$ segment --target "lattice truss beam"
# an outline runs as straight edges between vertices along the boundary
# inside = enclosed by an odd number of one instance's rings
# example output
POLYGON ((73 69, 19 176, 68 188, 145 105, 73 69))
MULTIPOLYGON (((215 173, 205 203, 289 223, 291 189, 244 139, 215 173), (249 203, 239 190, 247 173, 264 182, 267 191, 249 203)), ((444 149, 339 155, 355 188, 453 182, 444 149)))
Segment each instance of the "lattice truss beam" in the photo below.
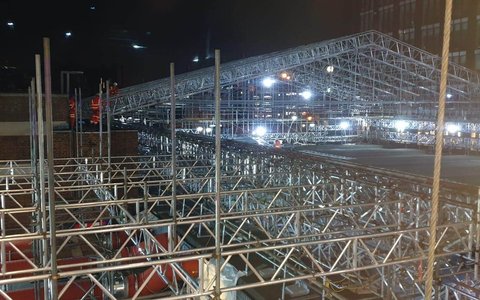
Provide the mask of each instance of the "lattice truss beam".
MULTIPOLYGON (((270 76, 277 76, 285 70, 293 76, 288 84, 295 87, 310 88, 318 95, 325 95, 339 106, 347 105, 347 109, 359 112, 377 112, 390 108, 389 113, 394 114, 399 104, 414 103, 435 103, 438 99, 438 88, 440 73, 440 59, 436 56, 376 31, 371 31, 354 35, 273 53, 226 63, 221 66, 221 85, 224 89, 236 84, 270 76), (333 72, 326 71, 329 66, 333 67, 333 72)), ((117 115, 135 112, 167 102, 170 96, 170 79, 167 78, 121 89, 119 95, 113 98, 113 113, 117 115)), ((449 101, 479 104, 480 83, 478 74, 451 62, 449 70, 448 87, 449 101)), ((180 100, 213 90, 213 67, 176 75, 176 95, 180 100)), ((206 97, 213 103, 212 97, 206 97)))
MULTIPOLYGON (((395 176, 371 169, 316 160, 301 159, 263 150, 229 146, 222 151, 221 233, 223 266, 230 263, 240 270, 246 270, 248 276, 235 287, 222 288, 223 292, 304 280, 310 284, 336 294, 340 288, 353 290, 363 287, 382 297, 390 295, 423 297, 423 268, 426 258, 430 204, 430 185, 417 179, 395 176), (334 276, 343 278, 339 284, 334 276)), ((213 294, 212 283, 204 280, 202 271, 193 275, 187 271, 187 262, 202 266, 211 259, 215 237, 214 148, 207 143, 184 140, 178 144, 177 194, 176 216, 169 215, 173 207, 170 155, 114 158, 109 169, 103 159, 77 159, 57 160, 55 167, 55 185, 57 230, 56 236, 58 248, 54 250, 60 260, 59 267, 60 293, 65 295, 70 287, 82 285, 85 294, 93 295, 99 291, 113 298, 142 296, 153 277, 158 278, 169 288, 169 294, 183 297, 213 294), (134 292, 117 291, 118 282, 138 283, 134 292), (157 237, 159 233, 168 233, 168 246, 157 237), (147 267, 151 267, 143 275, 138 274, 147 267), (173 227, 177 237, 172 239, 173 227)), ((34 193, 31 169, 26 162, 2 162, 0 182, 1 210, 1 252, 2 266, 0 284, 5 287, 4 292, 18 287, 14 283, 39 282, 50 276, 51 264, 48 258, 30 254, 19 245, 32 241, 39 253, 49 253, 48 213, 39 202, 39 195, 34 193), (25 262, 22 269, 16 269, 10 264, 14 257, 25 262), (37 220, 30 224, 24 220, 37 220)), ((445 187, 442 191, 438 241, 436 247, 438 276, 451 278, 472 272, 473 250, 476 240, 475 201, 479 191, 462 186, 445 187)), ((159 150, 169 141, 153 134, 144 134, 143 138, 159 150)))

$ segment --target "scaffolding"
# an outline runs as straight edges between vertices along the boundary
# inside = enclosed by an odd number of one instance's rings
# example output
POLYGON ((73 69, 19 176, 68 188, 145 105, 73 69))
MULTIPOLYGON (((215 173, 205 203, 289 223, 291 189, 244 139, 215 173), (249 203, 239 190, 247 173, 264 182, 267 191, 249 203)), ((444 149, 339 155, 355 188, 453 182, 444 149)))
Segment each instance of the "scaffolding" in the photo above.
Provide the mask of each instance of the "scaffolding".
MULTIPOLYGON (((247 275, 235 286, 221 288, 222 292, 246 290, 277 284, 291 285, 300 280, 317 289, 325 296, 345 290, 365 289, 379 297, 396 296, 423 297, 423 269, 425 265, 431 188, 427 178, 396 176, 370 168, 334 163, 313 158, 264 150, 260 153, 242 145, 230 144, 222 147, 221 248, 222 266, 230 264, 247 275)), ((150 267, 149 280, 156 273, 166 283, 162 286, 170 291, 163 295, 169 299, 208 295, 213 293, 211 282, 202 286, 202 267, 211 260, 215 238, 214 149, 209 142, 187 137, 178 140, 176 214, 175 223, 169 213, 172 203, 171 157, 168 153, 151 156, 111 158, 111 170, 107 170, 107 160, 82 158, 55 161, 56 229, 57 249, 43 249, 50 233, 21 221, 33 217, 48 225, 48 215, 41 215, 38 201, 29 202, 24 199, 37 199, 29 161, 3 162, 1 171, 2 227, 2 293, 20 291, 33 282, 39 282, 50 276, 50 265, 37 260, 37 255, 30 256, 21 245, 31 242, 39 252, 56 251, 58 262, 59 295, 67 294, 80 285, 88 296, 101 294, 118 299, 141 295, 148 280, 131 283, 144 267, 150 267), (160 241, 157 236, 170 235, 173 224, 177 229, 177 240, 170 246, 160 241), (24 261, 21 269, 14 268, 15 257, 24 261), (186 262, 196 265, 188 270, 186 262)), ((467 277, 473 279, 476 246, 478 189, 452 184, 442 189, 441 209, 443 216, 438 226, 439 238, 437 245, 437 279, 446 282, 467 277)), ((142 133, 142 142, 154 146, 159 153, 168 148, 169 139, 153 133, 142 133)))
MULTIPOLYGON (((343 299, 360 294, 385 299, 423 299, 432 191, 430 178, 382 170, 292 151, 236 142, 240 135, 255 135, 269 144, 273 139, 293 143, 347 142, 362 138, 419 140, 407 135, 434 130, 430 114, 419 114, 435 107, 438 96, 439 58, 377 32, 372 31, 351 36, 225 64, 219 74, 219 95, 214 92, 213 67, 124 89, 110 99, 112 115, 118 120, 130 118, 137 126, 142 147, 149 150, 149 155, 116 157, 85 157, 77 150, 77 157, 55 160, 53 164, 37 158, 35 146, 31 161, 0 161, 0 262, 0 295, 6 298, 45 298, 84 299, 164 298, 168 299, 238 297, 254 299, 265 292, 283 299, 295 291, 326 299, 343 299), (394 118, 410 115, 410 122, 398 130, 394 118), (212 137, 218 132, 224 137, 219 152, 212 137), (167 125, 172 129, 170 138, 159 132, 167 125), (222 98, 220 108, 212 103, 217 95, 222 98), (269 88, 264 82, 265 77, 277 82, 269 88), (58 291, 52 292, 50 281, 58 282, 58 291), (258 135, 260 125, 266 130, 258 135), (48 167, 52 177, 45 176, 48 167)), ((435 294, 444 299, 476 287, 479 261, 479 187, 442 181, 436 249, 435 294)), ((452 63, 450 70, 448 92, 469 119, 467 127, 477 131, 479 79, 476 73, 452 63)))

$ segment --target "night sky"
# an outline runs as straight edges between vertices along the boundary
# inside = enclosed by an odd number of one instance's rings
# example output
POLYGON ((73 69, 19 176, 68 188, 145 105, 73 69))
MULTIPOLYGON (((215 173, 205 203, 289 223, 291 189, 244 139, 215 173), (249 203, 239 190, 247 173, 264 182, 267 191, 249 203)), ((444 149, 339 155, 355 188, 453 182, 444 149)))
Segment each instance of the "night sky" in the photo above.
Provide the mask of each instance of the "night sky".
POLYGON ((216 47, 222 50, 222 62, 285 49, 296 46, 345 35, 356 31, 358 13, 352 9, 355 0, 186 0, 90 1, 40 1, 0 0, 0 65, 16 67, 16 71, 26 77, 33 75, 34 53, 42 53, 42 37, 49 37, 51 41, 52 64, 54 87, 59 85, 59 71, 84 71, 85 75, 76 81, 88 90, 101 77, 119 82, 120 87, 168 76, 169 62, 175 61, 177 74, 213 64, 213 59, 206 59, 216 47), (197 55, 200 62, 192 62, 197 55), (65 36, 65 32, 72 32, 70 37, 65 36), (142 48, 133 49, 134 44, 142 48))

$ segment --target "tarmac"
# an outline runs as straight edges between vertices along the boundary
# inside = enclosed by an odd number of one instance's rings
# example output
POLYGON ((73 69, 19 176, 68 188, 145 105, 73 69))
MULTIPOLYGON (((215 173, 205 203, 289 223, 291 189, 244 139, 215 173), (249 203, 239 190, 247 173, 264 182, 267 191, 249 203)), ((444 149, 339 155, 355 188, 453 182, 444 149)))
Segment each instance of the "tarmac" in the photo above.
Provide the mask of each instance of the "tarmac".
MULTIPOLYGON (((309 145, 296 147, 296 150, 312 154, 326 156, 331 158, 368 166, 377 167, 392 170, 397 170, 406 173, 433 177, 434 155, 419 149, 397 147, 395 148, 387 148, 381 145, 363 144, 328 144, 324 145, 309 145)), ((442 156, 441 173, 441 179, 480 187, 480 156, 472 155, 467 155, 449 154, 446 150, 442 156)))

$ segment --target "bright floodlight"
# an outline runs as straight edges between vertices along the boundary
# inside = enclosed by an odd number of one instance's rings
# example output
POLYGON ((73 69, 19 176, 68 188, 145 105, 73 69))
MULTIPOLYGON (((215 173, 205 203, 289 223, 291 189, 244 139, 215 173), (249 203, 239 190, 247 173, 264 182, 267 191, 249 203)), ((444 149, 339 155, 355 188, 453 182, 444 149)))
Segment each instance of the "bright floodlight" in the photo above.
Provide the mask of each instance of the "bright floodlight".
POLYGON ((309 100, 312 96, 313 95, 311 91, 307 90, 299 94, 306 100, 309 100))
POLYGON ((202 132, 203 131, 203 127, 200 126, 196 128, 197 133, 198 132, 202 132))
POLYGON ((445 96, 449 99, 452 98, 453 95, 449 93, 445 96))
POLYGON ((327 88, 326 92, 327 90, 327 93, 329 93, 331 92, 331 88, 329 88, 331 87, 327 88))
POLYGON ((262 83, 264 87, 268 88, 272 87, 275 82, 275 80, 269 77, 268 77, 264 79, 263 79, 262 83))
POLYGON ((281 78, 283 79, 287 79, 288 75, 286 72, 282 72, 281 74, 281 78))
POLYGON ((332 73, 334 70, 334 66, 330 65, 331 66, 327 66, 326 70, 328 73, 332 73))
POLYGON ((205 131, 207 133, 211 133, 213 129, 209 127, 210 128, 206 128, 205 131))
POLYGON ((136 44, 132 44, 132 47, 135 49, 143 49, 147 47, 136 44))
POLYGON ((403 120, 400 120, 395 122, 395 129, 396 127, 397 131, 402 132, 408 127, 408 122, 407 122, 403 120))
POLYGON ((342 121, 339 125, 342 130, 345 130, 349 128, 350 126, 350 124, 348 122, 344 121, 342 121))
POLYGON ((7 24, 7 26, 12 27, 14 26, 14 23, 12 21, 8 21, 7 24))
POLYGON ((67 38, 72 36, 72 33, 70 32, 65 32, 65 37, 67 37, 67 38))
POLYGON ((446 127, 447 132, 453 134, 458 133, 456 132, 460 131, 460 126, 456 124, 447 124, 446 127))
POLYGON ((291 117, 292 121, 295 121, 299 118, 295 115, 291 117))
POLYGON ((310 123, 312 124, 308 124, 310 125, 308 126, 312 128, 316 126, 315 125, 314 123, 310 123))
POLYGON ((195 56, 192 61, 195 63, 199 62, 199 57, 197 56, 195 56))
POLYGON ((260 126, 256 128, 255 128, 253 132, 251 133, 256 136, 263 137, 266 133, 267 131, 265 127, 261 126, 260 126))

